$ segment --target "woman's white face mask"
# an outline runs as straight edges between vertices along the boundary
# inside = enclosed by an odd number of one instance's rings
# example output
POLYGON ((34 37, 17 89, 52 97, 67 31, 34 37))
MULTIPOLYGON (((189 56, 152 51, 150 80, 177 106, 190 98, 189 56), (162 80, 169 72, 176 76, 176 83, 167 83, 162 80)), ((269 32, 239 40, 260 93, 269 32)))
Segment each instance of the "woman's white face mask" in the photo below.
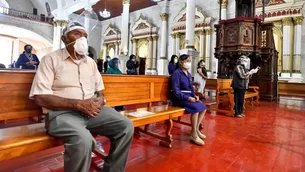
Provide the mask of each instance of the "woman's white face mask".
POLYGON ((189 69, 191 68, 191 62, 185 62, 184 64, 183 62, 183 67, 188 70, 189 69))
POLYGON ((86 38, 84 37, 82 37, 80 38, 75 41, 74 48, 75 52, 80 55, 86 55, 88 52, 88 42, 86 38))

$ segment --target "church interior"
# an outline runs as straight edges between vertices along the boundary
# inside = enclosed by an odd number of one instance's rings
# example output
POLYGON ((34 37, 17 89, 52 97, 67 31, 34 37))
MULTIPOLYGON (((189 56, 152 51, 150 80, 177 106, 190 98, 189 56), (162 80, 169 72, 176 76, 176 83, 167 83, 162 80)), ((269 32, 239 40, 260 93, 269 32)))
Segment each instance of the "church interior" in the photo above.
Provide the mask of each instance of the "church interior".
MULTIPOLYGON (((47 93, 56 95, 60 92, 68 96, 69 89, 56 85, 60 79, 68 88, 76 79, 83 101, 91 88, 97 97, 102 96, 103 100, 102 106, 110 107, 132 123, 134 127, 129 153, 123 169, 113 171, 142 172, 164 171, 174 172, 195 171, 193 172, 256 171, 283 171, 300 172, 305 170, 305 109, 305 49, 305 45, 304 0, 0 0, 0 45, 2 54, 0 60, 0 172, 56 172, 67 171, 68 142, 66 137, 55 137, 48 130, 51 119, 51 111, 45 114, 46 107, 38 103, 37 99, 30 99, 35 85, 51 78, 51 85, 43 84, 44 90, 48 85, 52 91, 47 93), (186 105, 177 104, 174 98, 176 85, 183 83, 174 81, 180 70, 187 78, 195 101, 186 96, 186 101, 199 104, 205 107, 202 119, 196 124, 199 141, 193 137, 194 127, 193 115, 197 114, 199 120, 202 111, 191 112, 186 105), (244 66, 246 87, 240 104, 234 81, 242 63, 241 57, 246 57, 250 61, 244 66), (67 44, 70 35, 75 28, 86 33, 86 43, 76 40, 67 44), (78 72, 71 73, 75 67, 67 67, 64 55, 58 52, 65 52, 72 62, 78 65, 78 72), (84 43, 84 57, 89 60, 73 59, 82 56, 79 50, 84 43), (92 66, 79 67, 94 62, 93 70, 98 72, 91 75, 92 66), (99 78, 94 87, 89 84, 95 77, 99 78), (103 89, 96 89, 98 82, 102 82, 103 89), (237 114, 237 106, 241 106, 243 113, 237 114), (184 67, 184 63, 190 63, 189 68, 184 67), (190 62, 185 62, 184 55, 188 58, 190 62), (201 80, 197 82, 196 75, 200 76, 201 80), (172 63, 174 70, 169 71, 172 63), (87 72, 87 76, 80 75, 87 72)), ((97 143, 90 151, 89 172, 107 171, 113 151, 113 140, 91 131, 89 133, 97 143)), ((184 93, 186 88, 180 85, 179 95, 184 93)))

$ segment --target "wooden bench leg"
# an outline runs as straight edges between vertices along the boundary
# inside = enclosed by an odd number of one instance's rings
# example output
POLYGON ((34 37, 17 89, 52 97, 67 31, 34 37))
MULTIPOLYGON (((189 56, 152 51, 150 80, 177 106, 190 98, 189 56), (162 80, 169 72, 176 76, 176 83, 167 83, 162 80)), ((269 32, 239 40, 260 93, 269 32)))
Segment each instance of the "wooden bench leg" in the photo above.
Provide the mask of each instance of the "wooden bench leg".
POLYGON ((158 143, 162 146, 164 146, 170 148, 172 147, 172 141, 173 141, 172 137, 171 132, 173 126, 173 122, 170 118, 169 120, 166 120, 166 127, 165 138, 164 138, 158 143))

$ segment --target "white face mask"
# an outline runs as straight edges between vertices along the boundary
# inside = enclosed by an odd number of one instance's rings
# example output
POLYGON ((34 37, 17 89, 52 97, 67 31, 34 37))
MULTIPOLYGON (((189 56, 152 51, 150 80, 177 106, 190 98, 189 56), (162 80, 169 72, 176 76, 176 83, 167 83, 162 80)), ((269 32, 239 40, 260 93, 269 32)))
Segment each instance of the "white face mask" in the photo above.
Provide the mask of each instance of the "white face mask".
POLYGON ((178 59, 174 59, 174 63, 177 63, 178 61, 178 59))
POLYGON ((86 55, 88 52, 88 42, 86 38, 84 37, 82 37, 80 38, 75 41, 74 48, 75 52, 80 55, 86 55))
POLYGON ((191 67, 191 62, 185 62, 184 64, 183 62, 183 67, 186 69, 190 69, 191 67))

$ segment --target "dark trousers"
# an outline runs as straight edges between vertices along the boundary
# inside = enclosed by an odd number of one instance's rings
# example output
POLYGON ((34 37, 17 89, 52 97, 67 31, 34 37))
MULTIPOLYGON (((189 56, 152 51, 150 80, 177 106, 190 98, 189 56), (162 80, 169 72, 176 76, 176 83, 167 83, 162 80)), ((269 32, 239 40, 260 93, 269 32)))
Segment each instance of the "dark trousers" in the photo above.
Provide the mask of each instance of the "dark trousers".
POLYGON ((243 113, 244 98, 246 90, 244 89, 234 89, 234 99, 235 107, 234 105, 235 115, 239 115, 243 113))

